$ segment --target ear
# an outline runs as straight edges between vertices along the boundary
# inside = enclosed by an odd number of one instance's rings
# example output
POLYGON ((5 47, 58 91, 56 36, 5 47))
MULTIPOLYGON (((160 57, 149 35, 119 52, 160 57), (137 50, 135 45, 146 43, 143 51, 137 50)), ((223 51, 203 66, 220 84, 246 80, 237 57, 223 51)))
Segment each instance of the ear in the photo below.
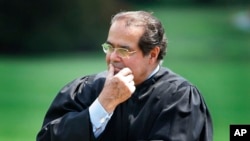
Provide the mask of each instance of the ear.
POLYGON ((160 48, 157 46, 155 47, 150 51, 149 56, 149 63, 152 63, 150 64, 157 62, 158 54, 159 56, 160 48))

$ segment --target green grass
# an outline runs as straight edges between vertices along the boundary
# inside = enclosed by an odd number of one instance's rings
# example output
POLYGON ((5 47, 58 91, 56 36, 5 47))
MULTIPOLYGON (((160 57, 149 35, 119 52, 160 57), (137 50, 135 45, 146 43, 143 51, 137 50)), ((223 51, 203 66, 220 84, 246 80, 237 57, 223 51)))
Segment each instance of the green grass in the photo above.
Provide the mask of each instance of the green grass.
MULTIPOLYGON (((98 72, 106 68, 104 59, 100 57, 96 57, 84 56, 71 57, 41 58, 1 58, 0 65, 1 74, 0 89, 1 96, 0 99, 0 109, 1 113, 0 116, 1 120, 0 127, 0 140, 9 141, 31 141, 35 139, 35 136, 41 126, 44 115, 51 102, 60 88, 70 81, 77 77, 87 74, 98 72)), ((105 55, 98 55, 101 56, 105 55)))
MULTIPOLYGON (((231 16, 235 10, 234 8, 223 9, 219 8, 207 9, 209 8, 185 8, 151 7, 150 9, 162 20, 166 29, 169 40, 169 51, 165 59, 164 64, 188 79, 199 88, 205 99, 212 115, 214 124, 214 141, 229 141, 229 124, 250 124, 250 107, 249 103, 250 95, 250 62, 250 45, 249 34, 238 32, 230 23, 231 16)), ((106 69, 104 55, 100 52, 90 54, 86 53, 63 56, 62 55, 38 57, 8 57, 4 56, 0 57, 0 120, 0 140, 7 141, 33 141, 41 126, 45 114, 51 102, 59 90, 67 83, 77 77, 106 69)))

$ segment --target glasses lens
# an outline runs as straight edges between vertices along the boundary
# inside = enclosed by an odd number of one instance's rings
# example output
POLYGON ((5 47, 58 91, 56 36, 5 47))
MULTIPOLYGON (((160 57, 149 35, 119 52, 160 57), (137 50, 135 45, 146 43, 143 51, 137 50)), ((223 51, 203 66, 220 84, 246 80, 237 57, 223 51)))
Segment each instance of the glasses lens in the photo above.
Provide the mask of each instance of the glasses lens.
POLYGON ((113 46, 107 43, 105 43, 103 44, 102 45, 104 53, 111 53, 115 51, 116 50, 117 55, 120 57, 125 58, 129 56, 131 54, 129 53, 133 53, 135 52, 128 52, 130 51, 124 48, 117 48, 111 47, 113 46))
POLYGON ((113 47, 110 45, 106 43, 102 44, 102 45, 104 53, 109 53, 113 51, 113 47))
POLYGON ((123 57, 128 57, 129 53, 128 55, 128 50, 126 49, 121 48, 117 48, 117 52, 118 56, 122 57, 125 58, 123 57))

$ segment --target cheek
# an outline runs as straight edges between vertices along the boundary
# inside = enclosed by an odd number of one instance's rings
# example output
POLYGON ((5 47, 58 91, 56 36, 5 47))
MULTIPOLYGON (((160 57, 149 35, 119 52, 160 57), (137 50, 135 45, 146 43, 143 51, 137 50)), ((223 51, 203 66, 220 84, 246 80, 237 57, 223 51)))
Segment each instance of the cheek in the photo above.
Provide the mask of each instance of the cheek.
POLYGON ((139 79, 143 74, 144 76, 145 70, 146 72, 145 64, 144 64, 140 61, 136 61, 136 60, 131 62, 126 66, 129 67, 131 69, 135 77, 136 80, 136 78, 139 79))
POLYGON ((111 64, 110 63, 109 55, 106 55, 105 58, 107 64, 111 64))
POLYGON ((139 66, 135 67, 133 71, 134 77, 134 81, 136 86, 137 85, 144 81, 146 78, 146 69, 143 67, 140 66, 138 67, 139 66))

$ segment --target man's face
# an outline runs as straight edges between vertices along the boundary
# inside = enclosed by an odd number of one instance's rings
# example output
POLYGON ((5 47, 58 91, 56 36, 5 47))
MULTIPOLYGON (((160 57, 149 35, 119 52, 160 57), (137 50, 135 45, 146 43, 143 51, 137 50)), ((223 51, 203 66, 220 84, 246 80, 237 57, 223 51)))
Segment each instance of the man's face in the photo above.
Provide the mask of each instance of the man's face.
POLYGON ((125 48, 129 50, 130 51, 136 51, 136 52, 129 55, 129 57, 125 57, 125 58, 119 56, 117 52, 115 51, 106 55, 106 60, 107 64, 113 64, 113 65, 115 69, 115 73, 119 72, 123 68, 127 67, 131 69, 134 76, 134 81, 136 85, 137 85, 144 81, 152 71, 150 65, 148 56, 144 56, 138 45, 139 40, 143 33, 144 29, 141 27, 129 26, 125 26, 125 25, 124 21, 116 21, 111 25, 108 36, 107 41, 107 42, 115 48, 125 48))

